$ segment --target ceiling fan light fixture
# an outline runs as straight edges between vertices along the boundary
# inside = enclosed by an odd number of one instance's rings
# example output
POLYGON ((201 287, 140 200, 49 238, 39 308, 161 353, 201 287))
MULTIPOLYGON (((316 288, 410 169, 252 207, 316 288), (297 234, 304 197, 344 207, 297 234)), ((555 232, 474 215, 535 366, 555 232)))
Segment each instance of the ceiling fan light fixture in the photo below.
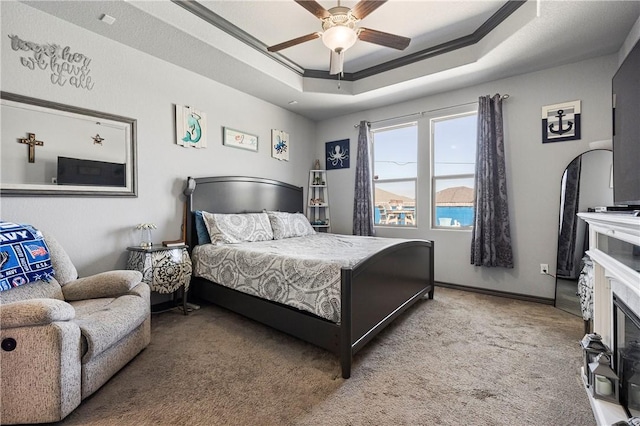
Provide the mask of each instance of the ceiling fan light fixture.
POLYGON ((344 52, 355 44, 358 39, 370 43, 400 50, 404 50, 409 44, 412 39, 367 28, 358 28, 357 23, 386 2, 388 0, 359 0, 353 9, 340 5, 340 0, 338 0, 338 6, 331 8, 327 10, 315 0, 293 0, 322 21, 323 32, 316 32, 292 39, 279 44, 267 47, 267 52, 275 52, 322 37, 323 44, 331 50, 330 75, 343 74, 344 52))
POLYGON ((322 40, 326 47, 335 52, 342 52, 353 46, 357 40, 357 34, 355 30, 346 26, 337 25, 329 28, 324 31, 322 36, 322 40))

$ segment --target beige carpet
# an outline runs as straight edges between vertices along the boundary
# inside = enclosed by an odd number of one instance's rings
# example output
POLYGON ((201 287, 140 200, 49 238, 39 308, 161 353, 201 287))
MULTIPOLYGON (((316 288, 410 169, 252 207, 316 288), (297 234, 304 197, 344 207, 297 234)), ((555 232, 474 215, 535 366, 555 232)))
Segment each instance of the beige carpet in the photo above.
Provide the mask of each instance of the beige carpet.
POLYGON ((325 351, 214 306, 205 306, 186 317, 174 311, 154 315, 152 319, 152 344, 60 424, 67 425, 479 425, 589 425, 595 424, 579 375, 581 351, 578 345, 584 327, 580 318, 549 306, 441 288, 437 288, 434 300, 419 302, 356 355, 351 380, 340 379, 339 359, 325 351))

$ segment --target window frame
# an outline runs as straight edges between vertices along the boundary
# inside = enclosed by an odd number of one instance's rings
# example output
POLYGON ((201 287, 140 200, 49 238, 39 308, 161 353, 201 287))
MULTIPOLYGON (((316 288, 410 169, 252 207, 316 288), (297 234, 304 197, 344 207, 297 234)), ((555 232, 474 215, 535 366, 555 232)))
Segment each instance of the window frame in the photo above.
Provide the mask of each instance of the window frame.
MULTIPOLYGON (((437 218, 436 209, 436 193, 437 181, 442 180, 472 179, 474 182, 474 191, 475 189, 475 173, 449 174, 451 175, 435 175, 435 151, 436 147, 435 134, 435 127, 434 123, 459 118, 475 115, 477 118, 478 112, 478 103, 472 103, 472 104, 446 109, 446 113, 442 113, 435 115, 429 117, 430 164, 431 208, 431 218, 430 222, 431 229, 437 230, 456 231, 462 231, 469 232, 473 230, 473 224, 468 226, 452 226, 440 225, 436 222, 437 218)), ((475 160, 474 162, 474 170, 475 168, 475 160)))
POLYGON ((414 209, 413 224, 386 224, 374 223, 374 227, 381 227, 400 228, 405 229, 410 228, 414 229, 418 227, 418 207, 419 181, 418 177, 419 173, 419 124, 417 120, 413 120, 372 128, 370 130, 372 134, 371 143, 372 147, 371 151, 372 171, 371 181, 372 187, 372 208, 375 212, 376 205, 375 201, 375 190, 376 184, 394 183, 403 182, 412 182, 414 186, 414 209), (407 178, 376 179, 375 160, 375 132, 387 131, 415 126, 416 132, 416 150, 415 154, 416 168, 415 177, 407 178))

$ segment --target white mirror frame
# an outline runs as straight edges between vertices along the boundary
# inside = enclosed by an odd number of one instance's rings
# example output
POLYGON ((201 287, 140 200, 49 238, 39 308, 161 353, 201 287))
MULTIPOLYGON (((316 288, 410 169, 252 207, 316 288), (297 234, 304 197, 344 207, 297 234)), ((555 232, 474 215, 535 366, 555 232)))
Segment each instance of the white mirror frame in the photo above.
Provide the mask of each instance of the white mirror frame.
MULTIPOLYGON (((121 187, 74 185, 60 185, 50 182, 35 183, 17 182, 5 182, 0 175, 0 195, 5 196, 88 196, 101 197, 106 196, 129 197, 137 197, 137 158, 136 154, 137 130, 137 120, 121 116, 57 103, 5 92, 0 92, 0 104, 2 111, 3 128, 7 127, 5 119, 5 108, 19 109, 28 114, 31 110, 34 116, 43 113, 50 114, 55 121, 57 115, 65 127, 69 131, 68 124, 77 122, 79 126, 91 122, 104 128, 108 127, 116 129, 122 140, 117 140, 116 144, 123 144, 118 148, 125 160, 126 180, 126 185, 121 187)), ((20 138, 27 138, 27 133, 23 135, 19 134, 3 135, 1 142, 3 151, 13 143, 19 142, 20 138)), ((5 164, 5 161, 16 161, 3 155, 1 160, 3 169, 8 170, 12 164, 5 164)), ((36 147, 35 156, 37 164, 38 149, 49 148, 52 142, 45 141, 44 147, 36 147)), ((30 164, 27 157, 28 147, 23 145, 25 152, 25 164, 30 164)), ((36 139, 40 139, 41 135, 36 133, 36 139)), ((108 143, 115 143, 111 137, 108 143)), ((26 128, 25 131, 35 132, 26 128)))

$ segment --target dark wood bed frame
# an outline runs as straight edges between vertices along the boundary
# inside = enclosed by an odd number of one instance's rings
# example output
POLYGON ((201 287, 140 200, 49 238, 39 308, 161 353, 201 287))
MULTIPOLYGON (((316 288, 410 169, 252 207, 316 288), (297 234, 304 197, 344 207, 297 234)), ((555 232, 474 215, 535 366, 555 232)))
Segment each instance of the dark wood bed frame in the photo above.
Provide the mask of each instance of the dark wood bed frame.
MULTIPOLYGON (((380 251, 349 268, 341 268, 341 323, 337 324, 301 310, 266 300, 222 286, 202 278, 192 277, 190 296, 211 302, 335 353, 340 358, 342 377, 346 379, 350 378, 353 355, 404 311, 423 297, 434 298, 434 242, 423 240, 408 240, 380 251)), ((273 180, 250 177, 226 177, 188 178, 185 193, 187 197, 187 242, 192 249, 198 242, 194 221, 194 211, 200 210, 216 213, 241 213, 268 210, 294 212, 303 212, 303 188, 273 180)))

